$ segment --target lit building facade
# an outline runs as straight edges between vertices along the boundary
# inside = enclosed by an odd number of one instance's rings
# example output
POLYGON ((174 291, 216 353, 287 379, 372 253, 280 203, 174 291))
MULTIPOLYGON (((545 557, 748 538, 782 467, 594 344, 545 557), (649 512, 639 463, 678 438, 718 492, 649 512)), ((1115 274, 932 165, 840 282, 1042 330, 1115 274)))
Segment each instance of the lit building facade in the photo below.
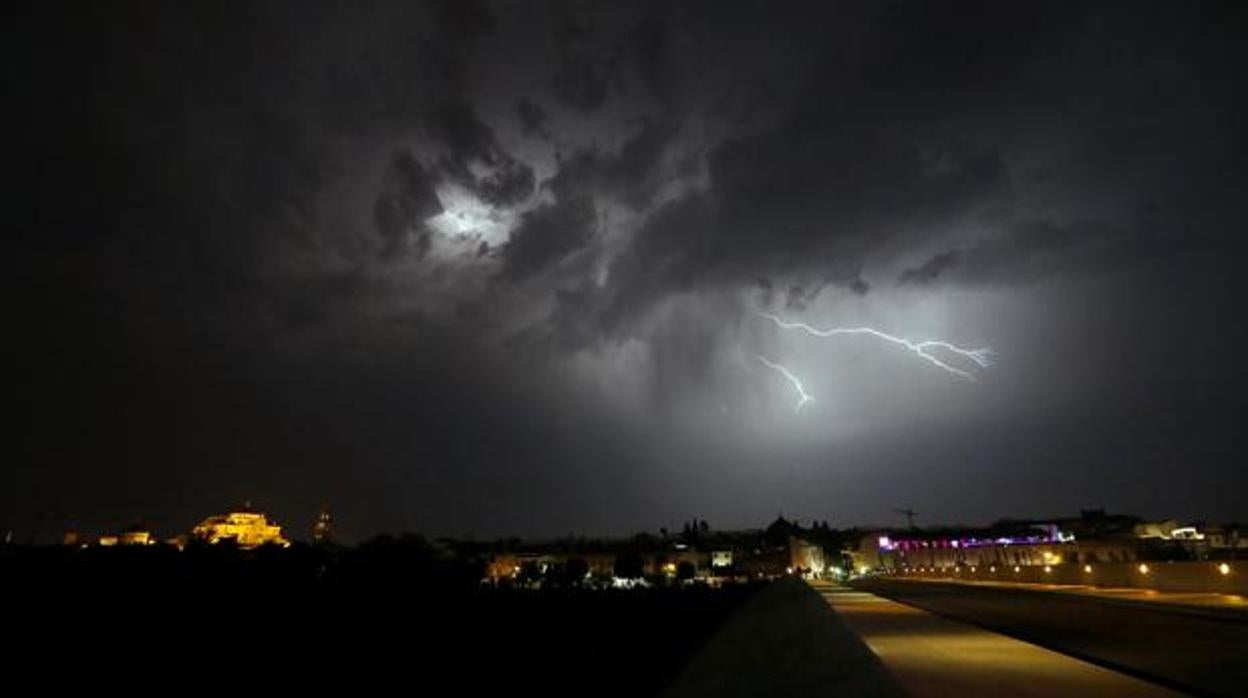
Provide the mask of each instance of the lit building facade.
POLYGON ((1104 563, 1134 563, 1145 560, 1172 559, 1202 559, 1217 551, 1212 539, 1196 526, 1180 524, 1173 520, 1150 522, 1127 516, 1110 516, 1099 510, 1082 511, 1080 517, 1045 522, 1027 521, 1003 521, 986 528, 973 529, 883 530, 864 535, 850 554, 856 571, 873 570, 891 572, 919 569, 986 569, 1035 567, 1051 571, 1061 565, 1089 566, 1104 563))
POLYGON ((152 533, 141 525, 136 524, 128 527, 119 534, 104 534, 99 537, 97 542, 101 547, 126 546, 145 546, 157 544, 157 540, 152 533))
MULTIPOLYGON (((1053 565, 1066 562, 1074 563, 1111 554, 1094 544, 1096 551, 1090 550, 1087 542, 1077 542, 1073 535, 1053 526, 1020 535, 997 536, 977 535, 926 535, 916 532, 879 532, 865 535, 850 556, 857 571, 869 570, 900 571, 909 568, 924 568, 1053 565)), ((1117 543, 1111 559, 1134 559, 1134 550, 1129 544, 1117 543)))
POLYGON ((290 542, 281 536, 281 527, 270 522, 263 513, 253 512, 232 512, 228 514, 208 517, 193 529, 192 535, 201 540, 214 544, 224 540, 233 540, 241 548, 253 548, 268 544, 273 544, 288 548, 290 542))
POLYGON ((138 529, 127 529, 120 534, 120 545, 152 545, 156 543, 156 539, 152 535, 150 531, 138 529))

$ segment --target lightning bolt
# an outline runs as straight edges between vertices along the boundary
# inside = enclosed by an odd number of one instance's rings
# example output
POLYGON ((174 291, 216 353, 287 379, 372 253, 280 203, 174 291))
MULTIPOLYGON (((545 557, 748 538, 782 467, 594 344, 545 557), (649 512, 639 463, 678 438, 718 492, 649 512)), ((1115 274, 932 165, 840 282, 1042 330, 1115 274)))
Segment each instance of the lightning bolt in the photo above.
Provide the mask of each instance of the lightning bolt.
POLYGON ((969 372, 949 364, 929 351, 935 349, 943 350, 965 358, 980 368, 988 368, 991 364, 992 349, 988 348, 968 349, 941 340, 914 341, 888 334, 870 327, 856 327, 819 329, 803 322, 789 321, 770 313, 760 312, 759 314, 775 323, 778 327, 788 330, 800 330, 814 336, 824 338, 842 335, 870 335, 907 349, 931 364, 948 372, 975 382, 977 377, 969 372))
POLYGON ((803 406, 815 398, 806 392, 800 380, 785 367, 769 360, 766 357, 759 355, 758 358, 764 365, 780 373, 793 387, 797 391, 799 398, 795 411, 800 411, 803 406))

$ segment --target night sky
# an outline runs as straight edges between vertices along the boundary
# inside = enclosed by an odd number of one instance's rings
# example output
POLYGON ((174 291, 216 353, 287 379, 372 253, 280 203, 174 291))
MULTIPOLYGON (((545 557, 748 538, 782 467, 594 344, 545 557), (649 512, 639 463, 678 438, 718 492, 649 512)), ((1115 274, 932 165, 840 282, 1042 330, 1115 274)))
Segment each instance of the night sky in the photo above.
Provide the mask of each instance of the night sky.
POLYGON ((455 536, 625 534, 702 517, 718 528, 761 526, 777 514, 835 524, 904 524, 894 507, 918 509, 920 524, 1076 514, 1080 508, 1215 521, 1248 519, 1246 204, 1248 143, 1243 3, 1055 3, 393 2, 50 2, 9 15, 5 236, 9 428, 0 494, 0 527, 52 537, 70 525, 92 532, 140 521, 169 534, 248 499, 300 536, 324 502, 353 539, 391 530, 455 536), (897 337, 992 349, 989 367, 937 346, 930 353, 962 376, 875 335, 816 336, 782 328, 763 313, 816 328, 870 327, 897 337), (795 389, 781 366, 814 398, 799 407, 795 389))

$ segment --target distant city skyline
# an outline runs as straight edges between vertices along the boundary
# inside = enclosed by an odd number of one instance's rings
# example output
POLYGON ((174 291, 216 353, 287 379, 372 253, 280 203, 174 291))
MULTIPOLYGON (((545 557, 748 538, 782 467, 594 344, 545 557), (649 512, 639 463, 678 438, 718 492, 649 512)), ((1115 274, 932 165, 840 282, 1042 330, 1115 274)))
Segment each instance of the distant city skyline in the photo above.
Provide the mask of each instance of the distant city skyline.
POLYGON ((272 540, 282 542, 357 544, 379 536, 419 535, 426 538, 470 541, 517 540, 534 543, 579 539, 622 540, 638 536, 668 537, 675 539, 690 535, 760 531, 782 523, 797 529, 827 529, 835 531, 911 531, 925 535, 953 530, 982 528, 999 525, 1050 524, 1081 519, 1134 520, 1155 536, 1172 529, 1195 532, 1230 525, 1236 532, 1245 522, 1141 516, 1131 512, 1110 512, 1097 508, 1062 513, 1052 516, 1002 516, 989 521, 922 521, 914 510, 894 510, 896 521, 874 522, 843 522, 819 516, 798 517, 779 512, 771 518, 734 525, 717 525, 698 517, 627 531, 571 531, 523 536, 513 531, 484 536, 473 533, 451 534, 412 530, 371 531, 363 535, 342 530, 341 523, 328 507, 322 506, 309 521, 285 521, 248 502, 222 509, 225 513, 200 516, 192 525, 185 528, 164 528, 152 525, 149 519, 134 519, 127 523, 94 529, 68 524, 60 529, 48 527, 40 531, 5 531, 10 543, 48 545, 69 540, 89 544, 105 538, 119 540, 139 532, 143 543, 167 542, 176 539, 200 538, 206 540, 231 536, 233 530, 262 541, 272 540))

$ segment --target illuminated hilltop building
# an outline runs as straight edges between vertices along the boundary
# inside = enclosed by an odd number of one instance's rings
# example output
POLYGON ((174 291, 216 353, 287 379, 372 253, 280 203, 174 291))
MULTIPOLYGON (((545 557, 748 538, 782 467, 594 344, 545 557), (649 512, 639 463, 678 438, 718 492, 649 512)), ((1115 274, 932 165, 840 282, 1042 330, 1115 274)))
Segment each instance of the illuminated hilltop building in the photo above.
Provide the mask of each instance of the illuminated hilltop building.
POLYGON ((233 540, 241 548, 253 548, 268 544, 275 544, 287 548, 291 543, 281 536, 281 527, 270 522, 263 513, 245 510, 226 514, 208 517, 193 529, 192 535, 201 540, 214 544, 224 540, 233 540))

